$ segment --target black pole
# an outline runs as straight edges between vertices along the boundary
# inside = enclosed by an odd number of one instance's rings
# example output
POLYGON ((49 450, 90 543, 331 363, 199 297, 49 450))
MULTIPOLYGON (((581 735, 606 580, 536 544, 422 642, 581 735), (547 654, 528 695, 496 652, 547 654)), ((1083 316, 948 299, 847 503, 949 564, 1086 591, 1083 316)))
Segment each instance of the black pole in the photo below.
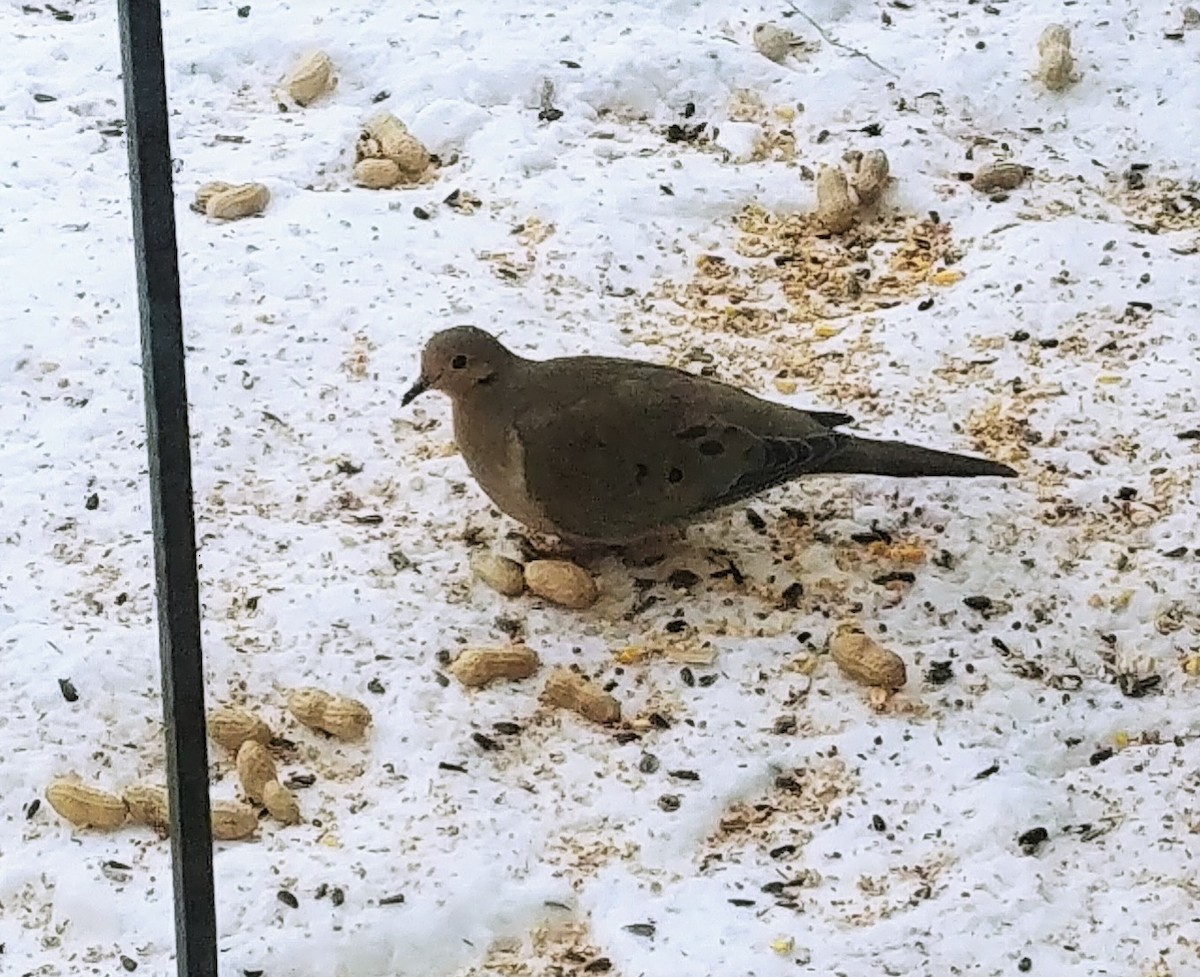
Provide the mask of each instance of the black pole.
POLYGON ((170 799, 178 977, 217 977, 216 931, 204 700, 189 435, 167 102, 159 0, 118 0, 125 96, 145 394, 168 786, 170 799))

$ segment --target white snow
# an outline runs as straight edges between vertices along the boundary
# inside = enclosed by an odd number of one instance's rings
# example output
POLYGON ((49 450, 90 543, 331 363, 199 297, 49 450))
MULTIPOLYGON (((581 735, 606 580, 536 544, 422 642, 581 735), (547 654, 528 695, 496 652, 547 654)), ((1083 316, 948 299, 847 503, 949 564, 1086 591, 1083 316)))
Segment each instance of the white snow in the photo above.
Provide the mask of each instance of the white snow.
MULTIPOLYGON (((752 48, 753 24, 774 18, 811 41, 820 35, 785 5, 573 0, 558 3, 258 4, 168 2, 166 22, 209 699, 251 706, 299 746, 286 771, 318 777, 298 798, 309 823, 215 846, 223 977, 374 977, 603 972, 615 975, 1008 974, 1157 976, 1200 973, 1198 683, 1183 666, 1200 652, 1199 441, 1177 437, 1200 426, 1195 142, 1200 129, 1200 38, 1176 4, 807 3, 807 14, 886 69, 823 41, 817 54, 775 66, 752 48), (492 510, 450 448, 448 404, 432 396, 400 409, 423 340, 440 327, 464 322, 491 328, 527 355, 599 352, 678 362, 694 346, 714 353, 717 373, 794 404, 847 409, 866 432, 966 451, 1013 447, 1022 478, 1011 484, 822 480, 781 489, 754 504, 770 535, 755 533, 740 506, 697 529, 657 567, 596 564, 604 599, 587 613, 499 597, 469 579, 467 529, 506 553, 513 524, 492 510), (814 184, 801 175, 853 148, 885 148, 896 178, 884 210, 939 214, 962 253, 963 280, 839 322, 824 347, 807 321, 749 340, 690 327, 661 295, 706 253, 732 254, 735 214, 755 201, 775 213, 812 209, 814 184), (639 743, 537 705, 539 679, 474 693, 438 682, 438 653, 505 642, 499 618, 517 619, 547 665, 573 663, 614 687, 639 743), (382 193, 355 188, 349 175, 359 124, 381 107, 393 112, 448 163, 433 184, 382 193), (822 655, 811 677, 795 666, 854 604, 866 629, 909 662, 909 687, 881 712, 822 655), (286 719, 285 690, 311 684, 366 700, 376 721, 365 745, 337 745, 286 719), (675 611, 718 650, 712 685, 688 685, 666 656, 618 666, 614 652, 663 640, 675 611), (852 537, 875 523, 930 555, 894 605, 852 537), (196 186, 210 180, 266 182, 273 198, 263 217, 220 226, 187 209, 196 186), (755 161, 754 121, 729 116, 743 89, 795 114, 796 160, 755 161), (341 83, 309 108, 280 112, 272 90, 289 65, 314 46, 332 56, 341 83), (1071 27, 1080 80, 1055 96, 1034 82, 1037 35, 1053 19, 1071 27), (1026 185, 995 203, 956 176, 1007 154, 1035 171, 1026 185), (847 350, 786 397, 771 384, 784 353, 847 350), (1017 424, 988 445, 973 440, 966 420, 992 405, 1017 424), (667 125, 717 127, 716 146, 667 142, 667 125), (633 616, 634 577, 655 577, 658 603, 633 616), (1119 673, 1162 679, 1141 698, 1122 694, 1119 673), (470 216, 441 203, 457 187, 484 201, 470 216), (1012 606, 988 619, 962 602, 978 594, 1012 606), (661 582, 679 568, 703 577, 689 595, 661 582), (778 594, 795 578, 807 588, 798 608, 779 609, 778 594), (720 548, 740 566, 746 586, 717 577, 720 548), (1153 228, 1155 193, 1177 206, 1169 226, 1153 228), (787 906, 762 886, 802 878, 787 906), (561 119, 537 119, 547 78, 561 119), (513 231, 535 219, 555 229, 543 242, 513 231), (1039 826, 1049 840, 1026 854, 1017 836, 1039 826), (1124 190, 1133 163, 1145 163, 1146 191, 1124 190), (945 685, 926 679, 932 661, 953 662, 945 685), (492 735, 505 749, 482 751, 471 733, 492 735)), ((16 0, 0 11, 0 315, 0 973, 59 975, 174 972, 169 844, 134 826, 109 835, 72 829, 47 806, 25 815, 52 776, 73 771, 107 790, 161 776, 161 719, 125 140, 110 133, 124 114, 114 4, 61 0, 73 20, 16 0)), ((230 763, 213 748, 214 797, 237 796, 230 763)))

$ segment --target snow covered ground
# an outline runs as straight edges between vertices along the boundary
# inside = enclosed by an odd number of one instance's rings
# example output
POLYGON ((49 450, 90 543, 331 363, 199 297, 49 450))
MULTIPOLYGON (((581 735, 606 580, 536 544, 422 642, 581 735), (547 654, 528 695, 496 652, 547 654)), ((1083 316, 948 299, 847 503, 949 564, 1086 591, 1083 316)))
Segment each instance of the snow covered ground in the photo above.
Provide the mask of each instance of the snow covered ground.
MULTIPOLYGON (((253 707, 294 743, 284 772, 317 777, 299 796, 308 823, 216 846, 222 974, 291 977, 524 974, 1183 975, 1200 973, 1200 585, 1198 391, 1200 35, 1176 3, 804 3, 828 38, 783 6, 685 2, 247 4, 171 0, 166 23, 210 700, 253 707), (718 517, 652 567, 597 562, 602 602, 584 613, 496 595, 470 579, 473 548, 515 553, 512 524, 490 509, 451 447, 447 403, 435 397, 398 407, 425 337, 461 322, 492 328, 526 355, 601 351, 690 365, 796 405, 846 409, 865 431, 1011 460, 1023 477, 1007 484, 823 480, 789 487, 718 517), (621 699, 627 725, 614 732, 538 705, 539 678, 470 694, 444 675, 445 653, 503 644, 515 632, 552 664, 577 664, 621 699), (803 237, 780 265, 787 215, 812 211, 816 165, 884 148, 896 180, 857 250, 803 237), (349 173, 360 123, 382 107, 402 118, 446 163, 432 184, 380 193, 354 187, 349 173), (850 617, 908 661, 908 687, 879 709, 823 655, 829 632, 850 617), (368 701, 376 724, 362 746, 321 739, 286 718, 284 692, 312 684, 368 701), (262 218, 218 225, 187 209, 196 186, 208 180, 262 180, 274 196, 262 218), (306 109, 280 112, 272 88, 291 63, 313 46, 333 57, 339 87, 306 109), (1037 36, 1052 19, 1072 28, 1079 81, 1055 95, 1034 81, 1037 36), (752 25, 773 18, 820 47, 777 66, 750 45, 752 25), (992 200, 961 176, 1009 157, 1033 170, 1024 186, 992 200), (442 203, 456 189, 483 201, 473 214, 442 203)), ((160 776, 160 715, 137 324, 114 5, 93 0, 11 1, 1 9, 0 126, 0 973, 54 975, 173 972, 169 846, 144 829, 75 831, 38 799, 50 777, 72 771, 107 790, 160 776)), ((213 750, 214 797, 237 796, 229 760, 213 750)))

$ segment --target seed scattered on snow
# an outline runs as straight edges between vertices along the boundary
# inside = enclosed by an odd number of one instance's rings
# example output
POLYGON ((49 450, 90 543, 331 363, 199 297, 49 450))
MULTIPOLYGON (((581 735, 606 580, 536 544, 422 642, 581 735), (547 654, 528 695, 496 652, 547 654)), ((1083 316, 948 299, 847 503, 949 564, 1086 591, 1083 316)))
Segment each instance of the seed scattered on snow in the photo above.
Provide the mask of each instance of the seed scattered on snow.
POLYGON ((482 204, 481 199, 474 193, 455 188, 442 202, 457 212, 468 215, 476 212, 482 204))
POLYGON ((1035 854, 1039 847, 1048 840, 1049 834, 1046 828, 1042 827, 1035 827, 1021 834, 1017 839, 1019 845, 1025 853, 1030 855, 1035 854))
POLYGON ((699 584, 702 579, 698 573, 686 568, 682 568, 671 571, 668 576, 667 583, 672 589, 686 591, 690 590, 699 584))
POLYGON ((991 598, 984 595, 972 595, 963 599, 963 604, 969 608, 977 611, 983 614, 987 614, 992 608, 994 604, 991 598))
POLYGON ((472 741, 485 752, 498 752, 504 749, 503 745, 494 739, 477 731, 472 733, 472 741))
POLYGON ((929 278, 930 283, 941 286, 949 286, 957 283, 965 277, 965 272, 958 269, 942 269, 933 273, 929 278))
POLYGON ((952 662, 947 661, 933 661, 926 673, 926 680, 932 685, 938 686, 943 685, 952 680, 954 675, 952 662))

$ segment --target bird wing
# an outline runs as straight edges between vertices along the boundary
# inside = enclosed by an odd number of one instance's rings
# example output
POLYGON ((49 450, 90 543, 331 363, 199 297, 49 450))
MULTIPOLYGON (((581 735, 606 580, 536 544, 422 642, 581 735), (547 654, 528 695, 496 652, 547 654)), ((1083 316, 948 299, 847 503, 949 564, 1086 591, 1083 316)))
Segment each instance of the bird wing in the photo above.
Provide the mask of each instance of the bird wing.
POLYGON ((823 466, 853 438, 828 429, 845 415, 812 415, 755 398, 744 392, 673 371, 598 370, 591 374, 577 367, 570 372, 570 385, 550 381, 519 410, 513 424, 523 457, 525 489, 533 502, 562 533, 592 539, 618 541, 635 538, 746 498, 823 466))

